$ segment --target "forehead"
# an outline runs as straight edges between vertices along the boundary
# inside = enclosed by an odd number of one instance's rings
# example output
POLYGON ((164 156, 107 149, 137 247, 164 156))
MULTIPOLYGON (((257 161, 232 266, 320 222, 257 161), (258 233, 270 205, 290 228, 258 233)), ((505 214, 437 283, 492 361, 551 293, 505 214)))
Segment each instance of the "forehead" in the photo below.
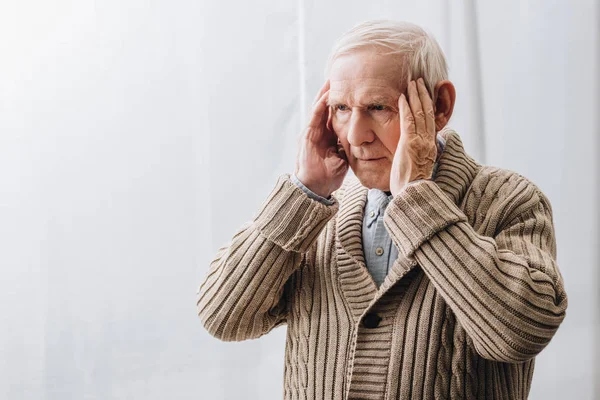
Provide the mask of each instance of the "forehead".
POLYGON ((359 101, 365 101, 374 96, 381 97, 389 97, 391 101, 399 97, 404 85, 402 78, 401 67, 397 57, 378 54, 372 51, 364 51, 343 55, 337 58, 332 65, 329 76, 330 82, 330 99, 334 101, 339 99, 359 101))

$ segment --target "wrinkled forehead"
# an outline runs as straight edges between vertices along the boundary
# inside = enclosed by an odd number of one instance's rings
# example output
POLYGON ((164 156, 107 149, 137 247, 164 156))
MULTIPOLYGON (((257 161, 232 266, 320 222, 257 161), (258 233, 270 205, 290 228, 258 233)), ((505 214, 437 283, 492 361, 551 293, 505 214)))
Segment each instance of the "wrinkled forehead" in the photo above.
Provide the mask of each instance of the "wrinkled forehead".
POLYGON ((376 79, 358 79, 352 80, 337 81, 335 85, 332 80, 328 103, 333 104, 341 103, 348 104, 364 104, 373 103, 392 104, 397 103, 401 90, 394 86, 391 86, 384 81, 376 79))
POLYGON ((329 75, 330 83, 330 99, 334 100, 338 98, 346 100, 361 99, 375 95, 388 97, 397 99, 407 86, 403 78, 402 65, 398 57, 377 54, 369 51, 343 55, 333 62, 329 75))

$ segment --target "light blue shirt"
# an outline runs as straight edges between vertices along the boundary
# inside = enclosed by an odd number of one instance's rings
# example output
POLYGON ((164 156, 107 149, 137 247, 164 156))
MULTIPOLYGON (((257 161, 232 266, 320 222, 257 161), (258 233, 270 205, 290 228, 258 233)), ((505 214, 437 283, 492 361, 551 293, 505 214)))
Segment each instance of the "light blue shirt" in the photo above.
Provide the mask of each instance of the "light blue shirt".
MULTIPOLYGON (((398 251, 384 225, 383 220, 385 209, 392 200, 394 196, 390 193, 374 188, 368 191, 366 204, 365 204, 362 234, 362 245, 365 258, 365 263, 368 270, 372 276, 378 287, 382 284, 389 270, 398 256, 398 251)), ((311 198, 328 205, 334 204, 331 197, 328 199, 316 194, 309 189, 292 173, 291 180, 298 186, 311 198)), ((437 133, 438 157, 443 152, 445 145, 445 139, 437 133)), ((432 174, 432 180, 436 175, 439 163, 435 162, 432 174)))

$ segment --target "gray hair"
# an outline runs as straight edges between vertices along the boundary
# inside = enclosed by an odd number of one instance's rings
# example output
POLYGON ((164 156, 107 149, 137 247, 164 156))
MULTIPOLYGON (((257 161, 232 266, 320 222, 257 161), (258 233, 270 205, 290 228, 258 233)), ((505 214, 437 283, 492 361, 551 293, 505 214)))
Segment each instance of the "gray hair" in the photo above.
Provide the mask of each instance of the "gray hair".
POLYGON ((368 48, 383 52, 383 54, 402 55, 400 69, 406 82, 422 77, 432 97, 436 83, 442 80, 448 79, 448 67, 443 51, 433 36, 417 25, 407 22, 388 20, 369 20, 355 26, 341 36, 334 45, 330 54, 325 71, 325 80, 329 75, 330 70, 335 59, 342 55, 351 53, 355 51, 368 48))

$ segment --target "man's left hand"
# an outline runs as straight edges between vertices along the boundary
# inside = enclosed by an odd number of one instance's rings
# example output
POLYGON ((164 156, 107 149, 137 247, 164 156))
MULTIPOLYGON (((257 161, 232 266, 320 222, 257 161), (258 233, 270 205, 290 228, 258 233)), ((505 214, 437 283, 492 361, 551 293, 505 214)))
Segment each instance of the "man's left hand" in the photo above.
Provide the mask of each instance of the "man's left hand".
POLYGON ((418 179, 431 179, 437 155, 436 130, 433 102, 421 77, 417 81, 409 81, 407 92, 408 99, 402 94, 398 101, 400 120, 400 137, 392 165, 390 176, 390 191, 394 197, 409 183, 418 179))

